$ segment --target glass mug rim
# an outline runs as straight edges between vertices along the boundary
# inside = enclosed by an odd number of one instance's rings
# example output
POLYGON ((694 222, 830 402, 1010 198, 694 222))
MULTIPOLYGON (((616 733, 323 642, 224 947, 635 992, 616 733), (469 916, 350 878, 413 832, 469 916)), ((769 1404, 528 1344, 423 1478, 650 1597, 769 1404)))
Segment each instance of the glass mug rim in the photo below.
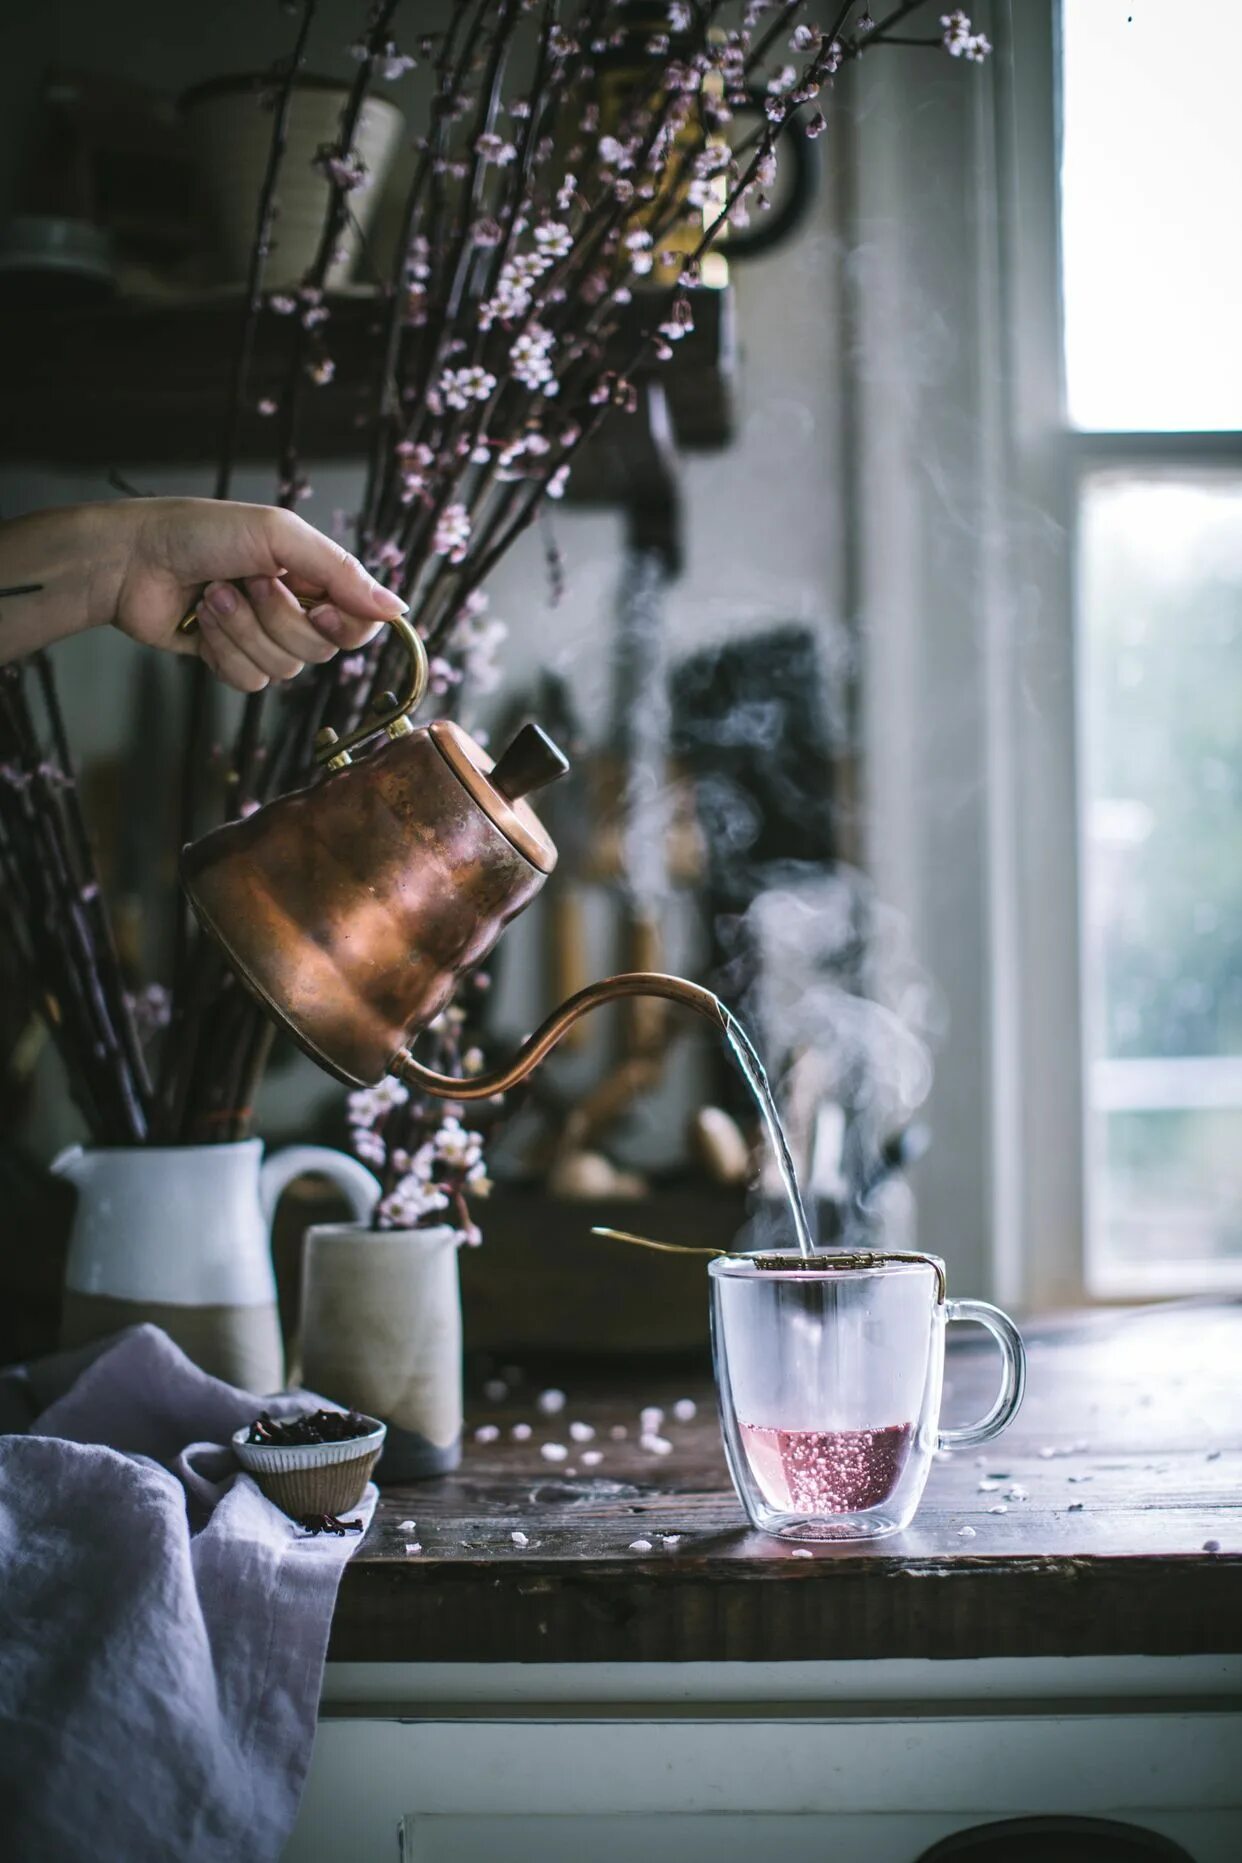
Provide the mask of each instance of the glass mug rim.
POLYGON ((741 1280, 757 1285, 791 1282, 809 1283, 823 1280, 826 1274, 852 1281, 875 1277, 920 1273, 931 1270, 937 1282, 937 1305, 944 1305, 947 1299, 947 1276, 944 1260, 929 1253, 913 1251, 865 1251, 817 1250, 815 1264, 811 1264, 797 1249, 756 1251, 752 1254, 721 1255, 708 1262, 709 1277, 741 1280), (780 1260, 780 1267, 769 1265, 780 1260))

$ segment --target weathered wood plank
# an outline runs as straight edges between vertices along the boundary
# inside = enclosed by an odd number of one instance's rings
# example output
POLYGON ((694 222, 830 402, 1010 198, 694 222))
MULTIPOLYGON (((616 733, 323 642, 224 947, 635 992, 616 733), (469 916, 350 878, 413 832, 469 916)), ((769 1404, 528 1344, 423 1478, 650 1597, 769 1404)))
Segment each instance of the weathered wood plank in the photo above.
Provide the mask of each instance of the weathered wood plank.
MULTIPOLYGON (((627 1391, 564 1378, 570 1403, 557 1417, 536 1410, 537 1382, 515 1387, 503 1403, 472 1402, 471 1430, 491 1424, 502 1432, 495 1443, 469 1442, 463 1468, 455 1477, 387 1493, 342 1586, 330 1655, 339 1660, 605 1661, 1200 1653, 1242 1649, 1242 1306, 1221 1304, 1105 1316, 1032 1333, 1030 1395, 1016 1426, 985 1454, 959 1453, 936 1464, 920 1515, 908 1533, 867 1547, 817 1547, 812 1560, 747 1529, 726 1475, 710 1386, 702 1375, 649 1374, 627 1391), (639 1446, 642 1405, 662 1406, 673 1451, 660 1458, 639 1446), (699 1405, 693 1421, 674 1421, 672 1403, 687 1395, 699 1405), (539 1452, 550 1441, 567 1446, 567 1461, 553 1466, 539 1452), (594 1428, 590 1443, 573 1442, 571 1421, 594 1428), (513 1424, 530 1423, 530 1440, 513 1440, 513 1424), (582 1465, 583 1450, 601 1454, 597 1467, 582 1465), (638 1538, 652 1541, 650 1554, 629 1550, 638 1538)), ((946 1417, 966 1418, 985 1408, 996 1364, 987 1347, 964 1338, 951 1350, 946 1417)))

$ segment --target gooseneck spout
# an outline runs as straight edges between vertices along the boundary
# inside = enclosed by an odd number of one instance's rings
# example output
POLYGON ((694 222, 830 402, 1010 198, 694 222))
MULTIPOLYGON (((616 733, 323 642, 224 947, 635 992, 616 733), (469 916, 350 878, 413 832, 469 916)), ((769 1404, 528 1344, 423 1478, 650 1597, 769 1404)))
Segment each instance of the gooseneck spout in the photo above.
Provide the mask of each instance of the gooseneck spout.
POLYGON ((389 1071, 409 1085, 430 1095, 464 1102, 484 1100, 503 1093, 522 1081, 580 1018, 602 1004, 629 996, 650 996, 664 998, 696 1011, 727 1032, 733 1021, 727 1009, 712 992, 685 979, 656 972, 623 973, 588 986, 566 1000, 524 1043, 508 1066, 466 1079, 446 1075, 424 1067, 404 1048, 393 1059, 389 1071))

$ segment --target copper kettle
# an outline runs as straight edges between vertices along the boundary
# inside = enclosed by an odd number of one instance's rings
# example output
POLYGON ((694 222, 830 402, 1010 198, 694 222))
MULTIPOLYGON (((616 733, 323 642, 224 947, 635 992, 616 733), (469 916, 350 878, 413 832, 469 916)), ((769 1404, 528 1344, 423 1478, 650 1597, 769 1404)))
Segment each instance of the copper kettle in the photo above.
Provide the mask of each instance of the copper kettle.
POLYGON ((434 1095, 472 1101, 502 1092, 523 1078, 578 1018, 596 1005, 621 996, 652 995, 679 1001, 727 1028, 728 1013, 712 993, 684 979, 647 972, 617 975, 571 996, 526 1042, 509 1066, 466 1080, 437 1073, 415 1062, 407 1045, 448 1003, 460 979, 486 959, 507 923, 535 897, 556 865, 557 851, 527 797, 569 770, 565 756, 536 725, 526 725, 496 762, 465 730, 443 718, 417 730, 407 718, 427 689, 427 655, 408 621, 393 621, 411 657, 405 689, 343 740, 326 728, 315 747, 326 775, 183 848, 180 875, 196 914, 258 1001, 324 1069, 349 1085, 372 1085, 389 1072, 434 1095), (382 741, 356 762, 352 752, 375 738, 382 741))

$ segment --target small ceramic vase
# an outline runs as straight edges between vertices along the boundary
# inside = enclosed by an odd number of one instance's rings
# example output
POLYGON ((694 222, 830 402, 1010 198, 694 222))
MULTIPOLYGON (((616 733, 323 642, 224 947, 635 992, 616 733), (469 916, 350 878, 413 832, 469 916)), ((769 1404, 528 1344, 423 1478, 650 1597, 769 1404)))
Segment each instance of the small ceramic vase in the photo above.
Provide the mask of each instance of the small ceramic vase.
POLYGON ((460 1463, 462 1420, 462 1336, 457 1232, 448 1227, 373 1232, 355 1224, 315 1225, 307 1233, 302 1285, 301 1338, 303 1385, 331 1400, 385 1421, 388 1434, 375 1478, 383 1484, 411 1481, 447 1472, 460 1463))

